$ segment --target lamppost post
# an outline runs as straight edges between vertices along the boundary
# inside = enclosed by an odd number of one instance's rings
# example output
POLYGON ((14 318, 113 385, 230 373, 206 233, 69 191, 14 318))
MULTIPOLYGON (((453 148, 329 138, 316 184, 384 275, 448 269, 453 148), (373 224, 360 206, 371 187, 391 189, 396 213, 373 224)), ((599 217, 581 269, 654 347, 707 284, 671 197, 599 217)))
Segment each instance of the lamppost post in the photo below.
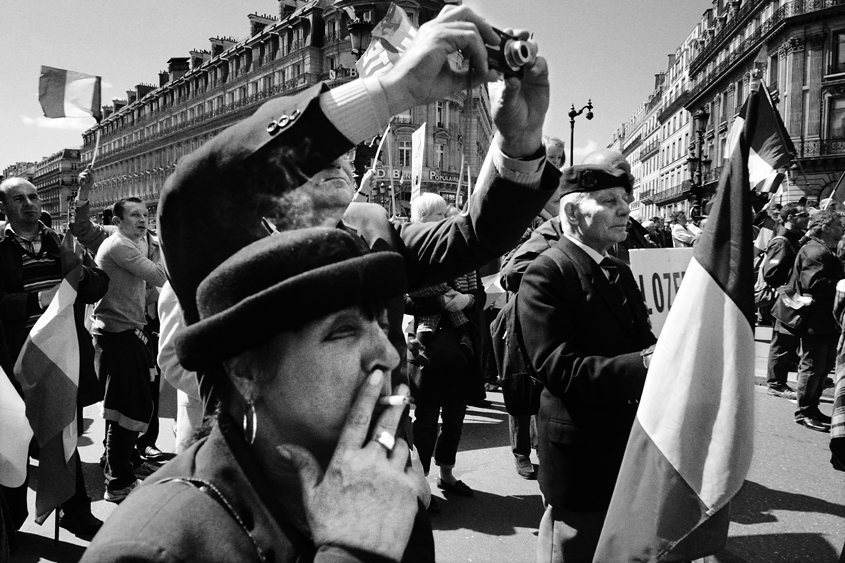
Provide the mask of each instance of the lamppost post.
POLYGON ((586 108, 588 111, 585 117, 589 120, 593 119, 593 111, 592 113, 593 106, 590 99, 588 99, 588 103, 579 110, 575 110, 574 104, 572 104, 571 109, 568 115, 570 118, 571 131, 570 142, 570 157, 569 161, 571 166, 575 164, 574 159, 574 136, 575 118, 583 113, 586 108))
POLYGON ((690 217, 695 221, 701 216, 703 200, 703 189, 705 181, 705 175, 711 161, 704 152, 704 136, 709 117, 709 113, 705 107, 702 107, 693 114, 693 125, 692 138, 689 148, 689 155, 687 162, 690 174, 690 217))

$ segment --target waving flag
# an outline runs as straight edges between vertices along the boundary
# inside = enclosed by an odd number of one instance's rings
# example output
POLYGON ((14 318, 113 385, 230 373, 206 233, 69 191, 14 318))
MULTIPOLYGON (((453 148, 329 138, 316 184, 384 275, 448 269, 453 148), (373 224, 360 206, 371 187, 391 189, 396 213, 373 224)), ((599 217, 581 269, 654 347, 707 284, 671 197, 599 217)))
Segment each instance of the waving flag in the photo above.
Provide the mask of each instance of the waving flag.
MULTIPOLYGON (((15 375, 23 388, 27 417, 40 447, 38 484, 36 499, 36 522, 42 523, 55 508, 73 495, 75 487, 75 467, 77 452, 77 396, 79 384, 79 367, 80 357, 73 309, 82 272, 81 263, 65 274, 55 297, 30 332, 19 355, 15 368, 15 375)), ((68 232, 62 243, 65 247, 74 245, 73 236, 68 232)))
POLYGON ((739 491, 750 467, 753 449, 754 319, 750 189, 748 163, 751 139, 757 139, 757 95, 752 94, 746 107, 744 128, 723 171, 706 228, 698 244, 655 349, 636 418, 593 562, 657 561, 671 552, 674 560, 693 560, 719 551, 726 543, 729 520, 729 500, 739 491))
POLYGON ((47 66, 42 66, 39 84, 39 99, 45 116, 49 118, 74 117, 83 117, 92 116, 99 122, 101 118, 101 77, 47 66))
POLYGON ((12 488, 21 486, 25 482, 27 468, 29 444, 33 434, 26 417, 24 401, 20 397, 5 372, 0 367, 0 485, 12 488))
POLYGON ((408 49, 414 38, 417 30, 408 18, 404 10, 392 2, 385 16, 375 27, 371 33, 373 40, 356 65, 360 77, 372 76, 390 69, 404 52, 408 49))
MULTIPOLYGON (((749 152, 748 163, 750 186, 754 187, 770 178, 778 169, 788 165, 795 158, 796 150, 787 132, 781 117, 774 105, 765 84, 760 83, 758 90, 749 94, 732 126, 726 145, 726 159, 733 155, 753 101, 756 125, 752 136, 746 138, 749 152)), ((765 183, 762 188, 767 189, 765 183)))

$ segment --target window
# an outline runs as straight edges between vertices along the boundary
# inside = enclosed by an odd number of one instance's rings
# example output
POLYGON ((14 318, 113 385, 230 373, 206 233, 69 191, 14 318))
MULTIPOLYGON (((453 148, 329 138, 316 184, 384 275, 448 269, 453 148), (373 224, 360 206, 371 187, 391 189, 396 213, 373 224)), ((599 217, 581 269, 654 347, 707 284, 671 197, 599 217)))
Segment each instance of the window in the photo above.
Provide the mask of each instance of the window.
POLYGON ((744 80, 742 79, 736 83, 736 87, 735 108, 738 110, 744 102, 744 80))
POLYGON ((444 145, 440 144, 435 144, 436 162, 436 167, 442 170, 444 167, 444 155, 445 157, 444 145))
POLYGON ((445 127, 448 120, 448 109, 445 101, 436 101, 436 121, 438 127, 445 127))
POLYGON ((768 75, 770 90, 777 90, 778 79, 779 63, 779 59, 777 53, 769 58, 769 77, 768 75))
POLYGON ((836 73, 845 72, 845 31, 834 33, 834 39, 832 51, 833 61, 832 59, 833 68, 831 69, 831 73, 836 73))
POLYGON ((411 166, 412 150, 412 144, 410 140, 398 140, 399 162, 399 167, 411 166))
POLYGON ((845 138, 845 97, 831 100, 830 113, 830 138, 834 138, 838 139, 845 138))

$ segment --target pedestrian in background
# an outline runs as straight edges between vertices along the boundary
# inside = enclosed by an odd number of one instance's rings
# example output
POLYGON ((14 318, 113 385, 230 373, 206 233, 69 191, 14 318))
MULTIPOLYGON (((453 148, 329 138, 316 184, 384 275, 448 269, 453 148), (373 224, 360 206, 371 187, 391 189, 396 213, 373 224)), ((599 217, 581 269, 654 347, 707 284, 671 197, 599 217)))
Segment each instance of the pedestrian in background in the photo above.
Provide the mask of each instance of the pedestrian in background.
POLYGON ((836 283, 845 276, 842 264, 834 252, 843 235, 843 227, 837 214, 828 210, 821 210, 810 219, 806 236, 808 240, 797 253, 789 283, 799 294, 812 297, 803 331, 799 335, 799 356, 797 393, 797 409, 794 416, 795 422, 815 431, 829 432, 832 418, 819 410, 819 402, 827 375, 835 365, 836 345, 840 330, 836 318, 832 315, 836 283))
MULTIPOLYGON (((766 252, 766 257, 761 265, 763 280, 772 288, 776 289, 788 283, 800 245, 800 241, 806 231, 809 218, 809 214, 804 207, 796 203, 789 203, 783 207, 778 219, 779 225, 778 233, 770 242, 766 252)), ((780 321, 775 318, 768 357, 767 374, 768 395, 794 400, 798 397, 795 392, 787 383, 789 369, 796 359, 800 340, 793 332, 780 321)))

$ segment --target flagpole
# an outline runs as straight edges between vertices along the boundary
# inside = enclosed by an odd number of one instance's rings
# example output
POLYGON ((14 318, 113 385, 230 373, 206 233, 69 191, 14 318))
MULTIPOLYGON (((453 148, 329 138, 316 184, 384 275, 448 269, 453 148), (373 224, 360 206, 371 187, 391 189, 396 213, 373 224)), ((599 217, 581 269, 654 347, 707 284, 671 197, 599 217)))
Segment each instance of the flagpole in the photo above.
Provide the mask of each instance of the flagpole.
POLYGON ((396 217, 395 204, 395 191, 393 173, 393 162, 392 158, 394 143, 393 144, 392 134, 390 134, 391 138, 389 142, 388 151, 388 171, 390 184, 391 204, 391 218, 396 217))
MULTIPOLYGON (((390 129, 390 124, 388 124, 384 134, 381 139, 374 159, 373 164, 375 167, 375 162, 378 162, 378 160, 388 133, 390 129)), ((352 201, 356 201, 364 187, 363 181, 355 194, 352 201)))

